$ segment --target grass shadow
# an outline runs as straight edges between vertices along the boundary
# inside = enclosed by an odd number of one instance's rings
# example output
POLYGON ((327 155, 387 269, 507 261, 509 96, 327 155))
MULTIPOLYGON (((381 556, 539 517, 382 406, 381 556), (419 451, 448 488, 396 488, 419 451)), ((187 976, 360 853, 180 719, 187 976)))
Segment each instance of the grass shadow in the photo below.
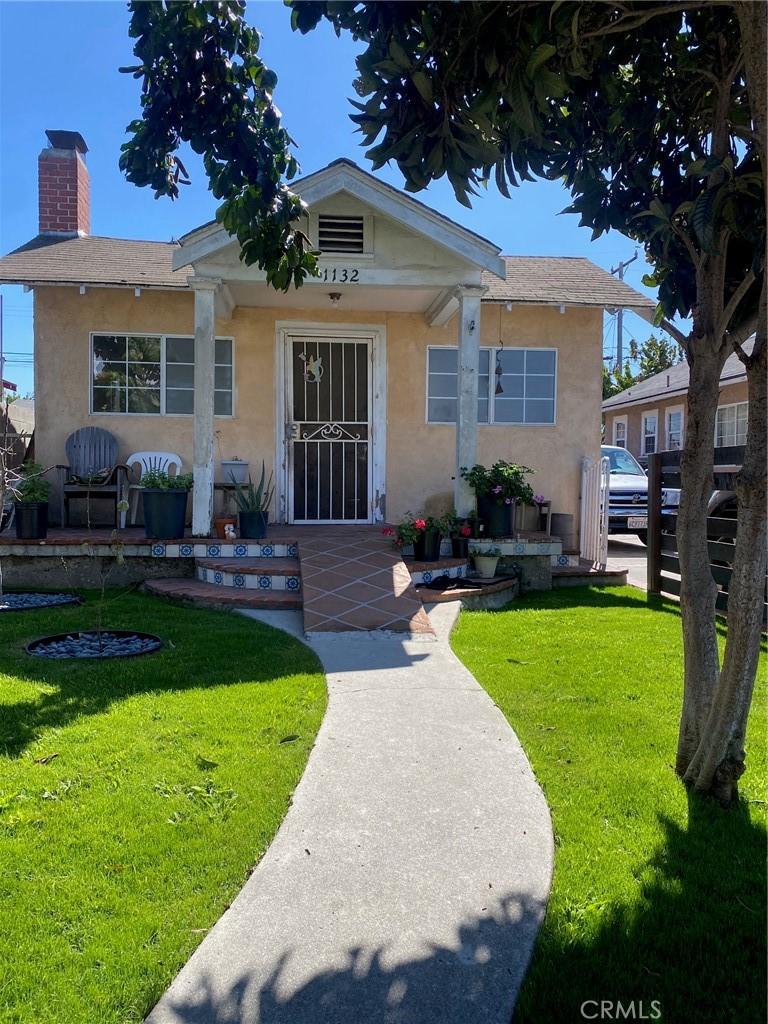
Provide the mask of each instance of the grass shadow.
POLYGON ((766 835, 763 825, 752 820, 749 803, 743 802, 727 812, 712 801, 689 794, 687 828, 667 818, 660 818, 665 837, 645 864, 635 866, 636 898, 601 909, 592 926, 587 920, 571 921, 562 913, 546 921, 539 938, 532 967, 525 983, 514 1019, 515 1024, 549 1021, 568 1022, 600 1017, 600 1004, 604 999, 613 1003, 613 1019, 622 1019, 615 1003, 635 1004, 630 1019, 656 1019, 668 1024, 705 1021, 709 1024, 758 1024, 766 1019, 765 863, 766 835))
POLYGON ((265 683, 284 676, 322 672, 318 659, 305 645, 279 630, 230 613, 180 608, 144 594, 127 594, 108 608, 103 628, 131 628, 160 635, 166 646, 155 654, 129 659, 55 661, 32 657, 23 649, 30 640, 46 635, 94 628, 96 623, 95 594, 86 592, 84 605, 4 614, 0 624, 0 646, 4 651, 2 673, 39 686, 34 695, 3 704, 0 719, 0 752, 17 757, 47 729, 63 727, 79 717, 103 713, 113 704, 138 694, 204 689, 248 681, 265 683))

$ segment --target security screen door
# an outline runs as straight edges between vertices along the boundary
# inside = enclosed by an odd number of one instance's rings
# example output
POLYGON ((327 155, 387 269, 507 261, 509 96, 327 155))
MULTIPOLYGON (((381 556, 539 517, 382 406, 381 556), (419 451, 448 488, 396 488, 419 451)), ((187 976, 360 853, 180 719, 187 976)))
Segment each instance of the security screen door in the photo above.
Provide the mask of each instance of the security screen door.
POLYGON ((313 337, 308 335, 287 337, 287 381, 288 509, 290 522, 315 523, 371 522, 371 464, 370 449, 371 427, 371 337, 338 338, 313 337))

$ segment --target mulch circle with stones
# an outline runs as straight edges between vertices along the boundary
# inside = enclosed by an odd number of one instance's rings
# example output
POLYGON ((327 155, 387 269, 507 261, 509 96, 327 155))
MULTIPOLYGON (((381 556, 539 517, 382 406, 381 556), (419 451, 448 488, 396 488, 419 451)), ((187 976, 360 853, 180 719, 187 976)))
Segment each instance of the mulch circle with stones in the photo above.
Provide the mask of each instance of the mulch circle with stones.
POLYGON ((29 643, 25 649, 32 656, 58 660, 69 659, 98 659, 134 657, 152 653, 162 648, 162 641, 157 635, 129 630, 105 630, 100 635, 97 631, 71 632, 43 637, 29 643))
POLYGON ((73 604, 82 604, 81 600, 77 595, 66 593, 13 593, 0 595, 0 612, 9 611, 21 611, 73 604))

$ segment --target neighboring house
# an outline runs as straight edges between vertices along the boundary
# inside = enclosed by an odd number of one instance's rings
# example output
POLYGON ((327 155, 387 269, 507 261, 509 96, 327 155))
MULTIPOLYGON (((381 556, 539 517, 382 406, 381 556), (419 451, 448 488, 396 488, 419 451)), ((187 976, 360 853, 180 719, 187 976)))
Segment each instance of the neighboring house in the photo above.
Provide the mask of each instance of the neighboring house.
MULTIPOLYGON (((689 381, 689 366, 683 361, 603 401, 605 443, 626 448, 637 458, 644 461, 648 455, 656 451, 682 448, 686 424, 686 405, 689 381)), ((715 446, 743 445, 746 438, 748 401, 746 370, 736 354, 732 354, 725 362, 720 379, 720 393, 714 441, 715 446)), ((746 351, 751 351, 751 341, 744 346, 746 351)))
POLYGON ((308 206, 304 228, 320 252, 320 275, 285 295, 266 286, 264 273, 240 262, 238 244, 215 221, 197 228, 174 244, 90 236, 85 144, 78 134, 58 132, 40 155, 40 230, 33 240, 0 261, 0 280, 35 290, 36 456, 45 465, 64 462, 64 441, 73 430, 88 424, 106 428, 118 438, 121 459, 138 450, 176 450, 194 473, 193 530, 208 533, 220 458, 246 458, 257 476, 263 459, 275 475, 274 517, 287 522, 376 522, 425 509, 470 511, 472 497, 459 477, 459 467, 505 459, 530 466, 535 490, 552 499, 554 510, 578 517, 581 462, 599 454, 603 309, 625 306, 650 319, 654 303, 583 258, 502 257, 497 246, 342 159, 292 185, 308 206))
POLYGON ((6 464, 13 469, 19 466, 30 452, 34 433, 34 399, 12 399, 0 410, 0 446, 5 452, 6 464))

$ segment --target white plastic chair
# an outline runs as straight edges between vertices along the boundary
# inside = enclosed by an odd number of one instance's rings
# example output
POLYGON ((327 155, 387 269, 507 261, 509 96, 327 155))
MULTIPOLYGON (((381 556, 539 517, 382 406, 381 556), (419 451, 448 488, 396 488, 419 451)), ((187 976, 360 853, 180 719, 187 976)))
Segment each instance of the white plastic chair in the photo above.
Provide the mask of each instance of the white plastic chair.
MULTIPOLYGON (((151 471, 165 472, 172 476, 171 470, 175 470, 175 475, 180 474, 182 467, 182 459, 178 454, 170 452, 149 451, 135 452, 127 458, 125 464, 131 473, 137 464, 139 468, 139 477, 138 482, 130 482, 129 487, 129 496, 128 496, 131 525, 135 525, 138 508, 139 495, 142 487, 141 480, 146 472, 151 471)), ((121 528, 126 527, 126 514, 125 510, 121 514, 121 528)))

